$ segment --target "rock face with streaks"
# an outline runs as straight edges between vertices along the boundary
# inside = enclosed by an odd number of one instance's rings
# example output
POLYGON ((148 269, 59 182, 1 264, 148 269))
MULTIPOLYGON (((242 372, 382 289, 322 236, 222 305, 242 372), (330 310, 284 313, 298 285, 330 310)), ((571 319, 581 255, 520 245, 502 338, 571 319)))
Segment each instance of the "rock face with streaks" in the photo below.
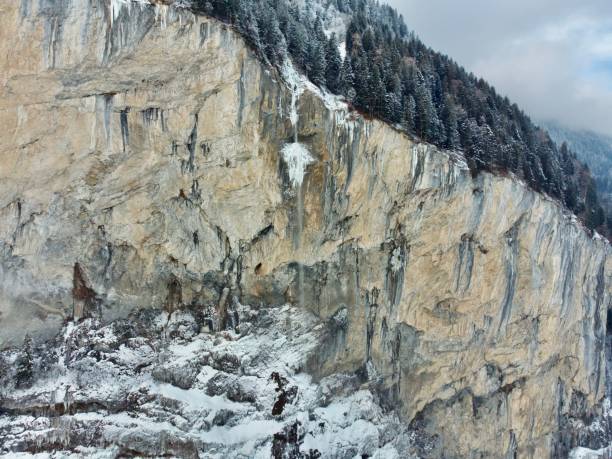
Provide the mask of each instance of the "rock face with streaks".
POLYGON ((608 243, 589 236, 559 205, 512 178, 483 174, 472 177, 459 156, 412 140, 383 123, 367 120, 306 84, 298 91, 281 74, 262 65, 229 27, 175 4, 100 0, 22 0, 0 4, 0 235, 0 348, 20 346, 27 332, 38 344, 54 338, 68 320, 95 319, 106 325, 143 309, 209 311, 206 329, 213 333, 237 327, 239 304, 261 309, 289 304, 310 311, 326 329, 302 369, 318 380, 337 374, 357 374, 385 408, 395 410, 425 446, 417 452, 424 457, 562 457, 580 441, 573 428, 596 415, 605 393, 607 312, 611 299, 611 261, 608 243))

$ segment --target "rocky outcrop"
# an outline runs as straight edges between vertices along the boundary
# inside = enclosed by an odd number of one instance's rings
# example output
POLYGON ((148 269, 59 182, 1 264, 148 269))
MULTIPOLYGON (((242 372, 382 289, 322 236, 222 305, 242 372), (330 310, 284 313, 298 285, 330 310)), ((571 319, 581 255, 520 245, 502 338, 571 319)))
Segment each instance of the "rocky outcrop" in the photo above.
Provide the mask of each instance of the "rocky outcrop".
POLYGON ((318 380, 337 373, 354 373, 426 441, 425 457, 563 457, 572 446, 571 420, 591 417, 605 394, 606 313, 610 305, 610 250, 606 241, 591 237, 556 202, 534 192, 514 178, 484 174, 473 177, 458 155, 413 141, 387 125, 364 118, 300 81, 285 85, 283 76, 261 64, 229 27, 175 5, 99 0, 23 0, 0 5, 1 56, 0 139, 0 347, 18 346, 27 332, 40 342, 54 337, 66 321, 93 318, 109 323, 141 309, 208 311, 206 326, 211 332, 236 327, 239 303, 262 309, 289 303, 314 313, 326 332, 304 369, 318 380))

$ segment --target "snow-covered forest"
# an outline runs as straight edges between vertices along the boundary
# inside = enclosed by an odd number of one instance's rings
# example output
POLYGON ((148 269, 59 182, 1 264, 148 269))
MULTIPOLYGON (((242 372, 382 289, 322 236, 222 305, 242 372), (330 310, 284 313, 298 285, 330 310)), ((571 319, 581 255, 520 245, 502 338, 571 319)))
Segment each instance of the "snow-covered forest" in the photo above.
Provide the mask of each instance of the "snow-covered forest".
POLYGON ((535 125, 521 109, 483 80, 468 72, 450 58, 427 47, 410 31, 403 17, 392 8, 372 0, 197 0, 193 6, 200 12, 212 15, 233 25, 265 61, 277 67, 288 58, 317 85, 335 94, 343 95, 351 105, 365 115, 382 119, 423 140, 444 148, 463 151, 474 175, 483 170, 501 173, 511 172, 523 179, 534 189, 546 193, 562 202, 585 221, 587 227, 607 233, 610 225, 598 200, 595 183, 585 166, 576 160, 575 154, 566 148, 558 148, 546 132, 535 125))

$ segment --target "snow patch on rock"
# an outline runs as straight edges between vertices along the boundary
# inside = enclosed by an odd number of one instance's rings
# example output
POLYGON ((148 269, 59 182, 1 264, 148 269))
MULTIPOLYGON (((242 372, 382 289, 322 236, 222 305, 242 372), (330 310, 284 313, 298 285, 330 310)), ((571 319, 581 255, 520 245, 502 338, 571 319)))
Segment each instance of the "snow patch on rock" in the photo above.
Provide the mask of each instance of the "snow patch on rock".
MULTIPOLYGON (((209 459, 235 457, 269 458, 275 441, 289 431, 297 433, 297 443, 289 446, 303 452, 318 451, 322 458, 373 456, 381 458, 410 457, 412 434, 394 413, 384 412, 375 395, 354 375, 334 374, 316 383, 304 372, 309 358, 319 349, 331 329, 308 311, 290 306, 256 310, 240 304, 239 321, 235 329, 209 333, 203 323, 198 326, 198 315, 183 310, 170 315, 164 312, 145 312, 129 319, 104 326, 92 319, 67 324, 52 346, 36 352, 38 365, 44 364, 46 377, 37 379, 31 388, 17 390, 9 380, 0 382, 7 390, 0 402, 0 453, 20 457, 70 458, 82 457, 107 458, 135 452, 142 456, 205 457, 209 459), (186 372, 194 375, 185 382, 181 376, 186 372), (179 380, 184 387, 178 387, 173 380, 179 380)), ((19 350, 0 352, 3 361, 12 361, 9 357, 19 350)))
POLYGON ((141 7, 145 5, 151 5, 150 0, 110 0, 110 4, 112 21, 117 20, 123 8, 126 7, 128 8, 128 12, 131 12, 132 5, 137 5, 141 7))
POLYGON ((285 144, 281 152, 288 169, 288 173, 290 181, 293 187, 298 188, 302 185, 307 168, 311 164, 315 162, 314 158, 313 158, 305 145, 296 142, 296 143, 285 144))
POLYGON ((569 455, 569 459, 606 459, 612 456, 612 446, 608 447, 597 450, 592 450, 587 448, 579 447, 571 451, 569 455))

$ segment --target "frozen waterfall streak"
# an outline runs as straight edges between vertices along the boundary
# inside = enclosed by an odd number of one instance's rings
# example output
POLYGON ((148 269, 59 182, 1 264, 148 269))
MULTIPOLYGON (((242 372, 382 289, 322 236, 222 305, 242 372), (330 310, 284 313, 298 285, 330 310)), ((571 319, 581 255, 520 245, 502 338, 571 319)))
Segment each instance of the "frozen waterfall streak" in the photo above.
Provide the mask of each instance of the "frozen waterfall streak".
POLYGON ((155 22, 160 24, 161 28, 165 29, 167 25, 168 5, 153 3, 149 0, 110 0, 111 19, 111 26, 119 18, 121 11, 125 6, 128 10, 128 14, 131 14, 132 5, 136 5, 140 7, 150 6, 153 5, 155 9, 155 22))
MULTIPOLYGON (((307 167, 315 161, 305 145, 299 143, 298 134, 298 128, 299 116, 297 108, 299 97, 303 91, 303 83, 300 76, 291 64, 286 64, 283 70, 284 76, 291 89, 291 104, 289 116, 293 129, 293 143, 286 144, 281 151, 283 159, 286 164, 291 185, 296 190, 297 198, 297 228, 295 242, 295 250, 299 249, 301 245, 301 240, 304 224, 304 212, 302 186, 307 167)), ((298 262, 298 283, 299 305, 304 307, 304 273, 302 264, 298 262)))
POLYGON ((132 4, 136 4, 140 6, 146 5, 150 5, 149 0, 110 0, 111 18, 111 24, 117 20, 124 6, 128 7, 128 14, 131 9, 132 4))

